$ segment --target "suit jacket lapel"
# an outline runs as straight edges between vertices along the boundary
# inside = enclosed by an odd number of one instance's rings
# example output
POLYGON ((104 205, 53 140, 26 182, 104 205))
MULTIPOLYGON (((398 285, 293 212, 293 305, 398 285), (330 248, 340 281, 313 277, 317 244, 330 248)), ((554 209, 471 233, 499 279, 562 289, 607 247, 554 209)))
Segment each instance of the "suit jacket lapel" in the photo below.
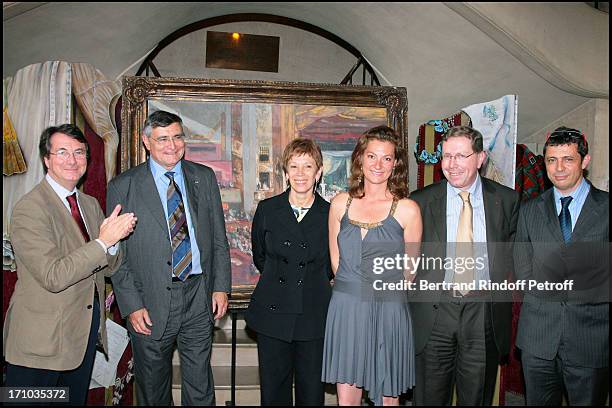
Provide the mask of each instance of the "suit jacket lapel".
MULTIPOLYGON (((46 180, 41 181, 41 188, 43 195, 47 198, 46 202, 50 203, 56 212, 57 214, 57 219, 63 224, 63 231, 67 232, 71 234, 71 239, 82 244, 86 242, 77 223, 73 218, 69 210, 65 207, 60 198, 46 180)), ((85 219, 86 224, 89 228, 90 221, 83 213, 82 215, 85 219)), ((94 240, 97 236, 93 236, 89 237, 94 240)), ((82 202, 81 204, 81 208, 83 208, 82 202)), ((90 231, 90 236, 91 235, 91 228, 90 231)))
POLYGON ((481 177, 482 185, 483 201, 485 214, 487 249, 487 253, 489 260, 490 271, 492 270, 496 253, 495 249, 496 245, 500 240, 499 228, 502 224, 502 204, 500 199, 496 194, 490 183, 483 177, 481 177))
POLYGON ((436 199, 430 204, 429 208, 433 222, 434 232, 437 236, 437 242, 447 242, 447 217, 446 213, 447 195, 447 183, 445 180, 439 184, 439 189, 435 192, 436 199))
MULTIPOLYGON (((320 212, 322 208, 322 202, 325 200, 317 193, 315 193, 315 199, 309 210, 304 217, 305 220, 307 217, 311 218, 318 217, 320 212)), ((299 222, 298 223, 296 218, 296 223, 300 229, 302 229, 302 225, 306 225, 299 222)), ((292 209, 292 213, 294 217, 295 219, 295 215, 292 209)))
POLYGON ((553 188, 550 188, 539 196, 538 207, 549 231, 554 241, 562 242, 564 241, 559 222, 558 216, 555 205, 554 198, 553 188))
POLYGON ((278 201, 279 213, 284 220, 285 220, 284 224, 288 231, 289 232, 303 240, 303 236, 302 231, 297 220, 289 202, 288 198, 290 189, 287 189, 281 196, 278 201))
POLYGON ((167 217, 165 216, 163 208, 153 176, 149 166, 148 160, 140 169, 143 174, 136 174, 134 179, 137 184, 138 197, 141 197, 145 205, 150 212, 153 219, 155 219, 161 228, 167 233, 168 231, 167 217))
POLYGON ((577 239, 593 228, 594 224, 597 224, 603 216, 602 212, 600 208, 602 203, 599 200, 599 196, 598 191, 595 191, 595 187, 591 186, 591 187, 580 213, 571 237, 577 239))
POLYGON ((99 222, 95 216, 95 209, 89 205, 89 200, 79 200, 79 204, 81 208, 82 212, 82 216, 84 220, 88 230, 91 241, 97 238, 99 234, 99 222))
POLYGON ((198 205, 201 201, 197 199, 201 182, 198 176, 193 172, 191 167, 187 161, 183 160, 182 163, 182 167, 185 184, 186 194, 190 211, 190 214, 194 229, 197 231, 197 222, 194 221, 198 219, 198 205))

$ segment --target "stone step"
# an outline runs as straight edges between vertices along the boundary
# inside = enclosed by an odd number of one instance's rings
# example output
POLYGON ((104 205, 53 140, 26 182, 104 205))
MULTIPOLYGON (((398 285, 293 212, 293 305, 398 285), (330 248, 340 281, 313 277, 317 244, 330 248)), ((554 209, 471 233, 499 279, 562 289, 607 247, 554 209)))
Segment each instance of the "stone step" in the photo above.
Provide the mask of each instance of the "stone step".
MULTIPOLYGON (((232 323, 230 314, 228 313, 222 318, 218 320, 215 320, 215 325, 214 323, 215 328, 218 328, 226 330, 231 330, 231 323, 232 323)), ((236 321, 236 326, 238 330, 243 329, 246 327, 246 323, 243 317, 239 313, 238 317, 239 316, 236 321)))
MULTIPOLYGON (((256 406, 260 405, 260 393, 258 367, 253 365, 252 367, 237 367, 236 374, 235 403, 237 405, 256 406)), ((215 387, 216 406, 225 406, 231 399, 230 367, 216 367, 212 366, 215 387)), ((181 406, 181 398, 180 394, 181 390, 180 368, 175 366, 173 372, 173 378, 172 393, 175 406, 181 406)), ((334 385, 327 384, 324 403, 327 406, 337 406, 337 401, 336 390, 334 385)))
MULTIPOLYGON (((236 372, 236 405, 260 405, 259 379, 258 366, 246 366, 244 367, 237 367, 236 372)), ((226 405, 225 402, 231 400, 231 383, 230 379, 231 375, 231 367, 226 367, 212 366, 215 389, 216 405, 226 405)), ((181 378, 180 367, 173 366, 172 392, 175 405, 181 405, 180 400, 181 378)))

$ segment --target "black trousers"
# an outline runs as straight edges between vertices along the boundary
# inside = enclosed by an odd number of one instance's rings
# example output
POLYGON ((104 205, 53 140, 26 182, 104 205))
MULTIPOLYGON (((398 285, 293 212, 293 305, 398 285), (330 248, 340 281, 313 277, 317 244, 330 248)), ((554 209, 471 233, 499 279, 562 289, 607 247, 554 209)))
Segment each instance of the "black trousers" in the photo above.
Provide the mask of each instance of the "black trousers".
POLYGON ((258 333, 257 337, 261 391, 261 405, 284 405, 289 406, 293 405, 292 385, 295 375, 295 405, 311 405, 322 406, 324 402, 324 385, 321 381, 323 346, 323 338, 309 341, 296 341, 288 342, 258 333))
POLYGON ((552 360, 541 359, 522 349, 521 360, 525 380, 527 405, 542 406, 561 406, 564 390, 566 395, 569 406, 604 406, 609 393, 609 367, 595 368, 575 366, 568 362, 568 357, 561 346, 558 355, 552 360))
MULTIPOLYGON (((6 387, 69 387, 69 398, 68 405, 82 406, 86 405, 88 390, 95 358, 97 335, 99 327, 100 313, 99 303, 96 298, 93 302, 93 313, 89 337, 84 359, 80 366, 73 370, 61 371, 33 368, 20 366, 7 363, 6 370, 6 387)), ((49 403, 43 403, 39 405, 49 405, 49 403)), ((29 406, 34 403, 28 403, 29 406)))
POLYGON ((476 302, 443 297, 439 305, 439 310, 429 339, 423 351, 416 356, 416 380, 413 405, 451 406, 453 389, 456 385, 457 395, 457 405, 469 405, 474 406, 491 405, 494 392, 499 357, 495 343, 490 316, 490 304, 485 302, 476 302))

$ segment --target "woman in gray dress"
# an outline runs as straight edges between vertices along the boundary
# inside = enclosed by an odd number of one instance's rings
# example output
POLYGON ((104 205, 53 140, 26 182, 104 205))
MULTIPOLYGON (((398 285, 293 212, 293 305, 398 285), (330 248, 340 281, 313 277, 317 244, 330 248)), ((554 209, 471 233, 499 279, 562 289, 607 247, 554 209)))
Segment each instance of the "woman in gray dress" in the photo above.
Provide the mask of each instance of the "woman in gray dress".
POLYGON ((392 266, 389 262, 381 273, 381 259, 396 259, 397 254, 418 257, 422 230, 421 214, 418 205, 408 198, 407 175, 407 160, 396 131, 386 126, 378 126, 361 135, 353 152, 349 191, 339 194, 332 200, 329 217, 329 243, 332 269, 336 276, 327 317, 324 346, 322 381, 337 384, 339 405, 360 405, 364 388, 376 405, 399 405, 399 395, 414 385, 414 355, 411 319, 405 291, 384 290, 383 283, 401 283, 412 278, 414 271, 406 270, 404 264, 392 266))

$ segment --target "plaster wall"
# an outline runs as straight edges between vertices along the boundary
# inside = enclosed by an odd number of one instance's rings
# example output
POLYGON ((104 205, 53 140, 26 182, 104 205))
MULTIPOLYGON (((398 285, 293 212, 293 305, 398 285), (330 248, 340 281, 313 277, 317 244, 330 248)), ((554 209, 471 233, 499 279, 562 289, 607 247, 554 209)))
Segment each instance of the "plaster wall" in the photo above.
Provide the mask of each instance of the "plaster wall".
POLYGON ((467 3, 447 3, 448 6, 470 21, 540 76, 559 88, 569 92, 592 98, 607 98, 609 94, 609 14, 595 9, 584 3, 494 2, 471 2, 467 3))
POLYGON ((591 161, 587 169, 589 173, 588 177, 595 187, 608 191, 609 187, 609 99, 591 99, 548 125, 544 128, 523 139, 523 142, 533 151, 542 154, 547 135, 559 126, 564 126, 579 129, 586 135, 591 157, 591 161))

